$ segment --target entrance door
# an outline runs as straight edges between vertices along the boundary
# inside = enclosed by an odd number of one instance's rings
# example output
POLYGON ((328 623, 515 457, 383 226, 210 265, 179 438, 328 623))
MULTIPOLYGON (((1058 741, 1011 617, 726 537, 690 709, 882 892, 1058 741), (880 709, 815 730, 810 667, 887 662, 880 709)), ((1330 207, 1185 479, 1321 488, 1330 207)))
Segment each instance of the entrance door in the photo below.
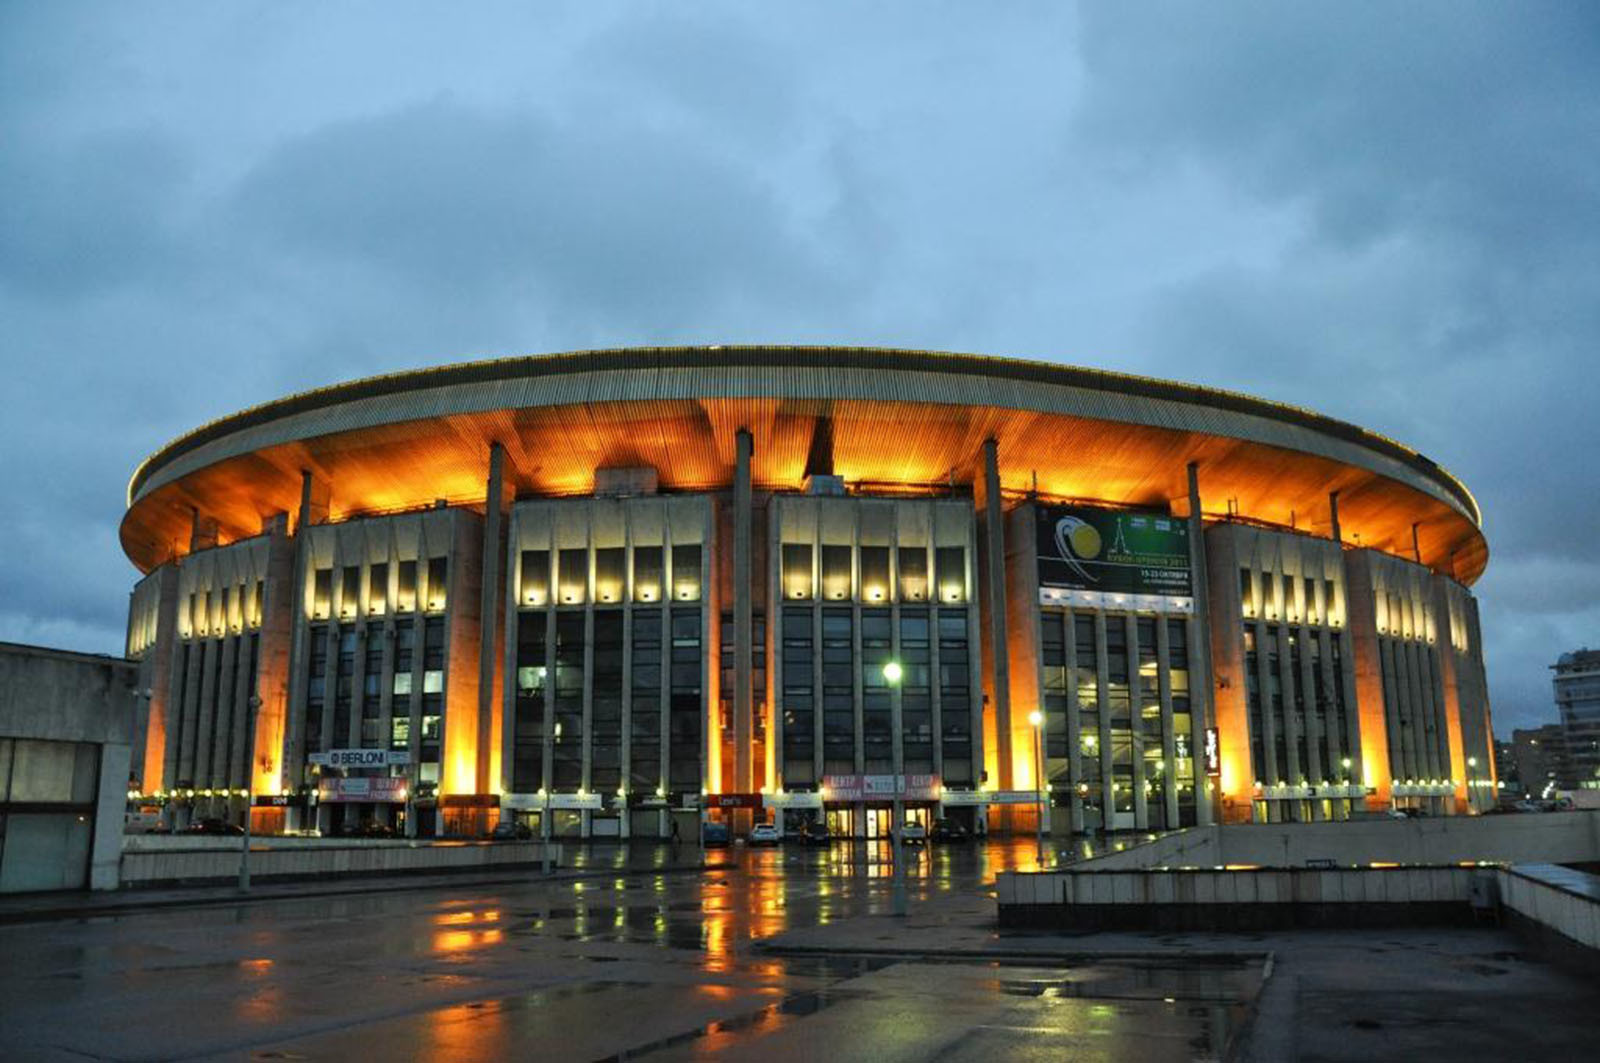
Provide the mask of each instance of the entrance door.
POLYGON ((890 839, 892 826, 892 809, 884 807, 870 807, 865 810, 866 818, 866 836, 868 840, 890 839))
POLYGON ((826 811, 826 823, 831 837, 836 839, 841 838, 849 838, 854 836, 854 814, 852 809, 846 808, 831 808, 826 811))

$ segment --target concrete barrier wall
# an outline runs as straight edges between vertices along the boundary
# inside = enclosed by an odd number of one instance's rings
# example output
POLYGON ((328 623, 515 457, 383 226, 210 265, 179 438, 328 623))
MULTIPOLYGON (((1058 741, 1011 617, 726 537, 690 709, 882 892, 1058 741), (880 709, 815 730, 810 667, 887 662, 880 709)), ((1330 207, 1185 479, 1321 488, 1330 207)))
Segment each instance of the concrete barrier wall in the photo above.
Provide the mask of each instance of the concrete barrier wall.
MULTIPOLYGON (((357 845, 324 842, 318 847, 251 845, 250 866, 252 879, 278 879, 495 869, 540 865, 542 842, 463 843, 392 843, 357 845)), ((178 883, 189 884, 231 882, 238 878, 241 839, 221 838, 203 848, 179 850, 125 850, 122 857, 121 882, 124 888, 178 883)), ((552 861, 559 864, 560 846, 552 846, 552 861)))
POLYGON ((1416 819, 1380 819, 1316 823, 1250 824, 1189 828, 1073 865, 1082 870, 1124 870, 1161 867, 1215 867, 1238 864, 1274 868, 1304 867, 1311 861, 1329 861, 1344 867, 1381 862, 1434 865, 1482 861, 1496 863, 1576 863, 1600 861, 1600 812, 1581 812, 1416 819))
POLYGON ((996 876, 1000 925, 1086 929, 1177 929, 1236 930, 1308 926, 1399 925, 1472 922, 1473 876, 1493 873, 1466 867, 1406 867, 1321 870, 1302 869, 1006 872, 996 876))
POLYGON ((1254 864, 1265 867, 1303 867, 1308 861, 1330 859, 1343 866, 1377 861, 1416 864, 1445 864, 1472 861, 1503 863, 1567 863, 1600 860, 1600 812, 1569 812, 1561 813, 1407 819, 1382 819, 1294 824, 1231 825, 1220 829, 1220 864, 1254 864))
POLYGON ((1544 864, 1499 869, 1498 880, 1501 906, 1522 918, 1587 949, 1600 950, 1600 877, 1559 866, 1544 864))
POLYGON ((1161 835, 1153 841, 1140 841, 1120 850, 1077 863, 1073 867, 1100 871, 1142 869, 1156 867, 1214 867, 1223 863, 1218 839, 1220 827, 1209 826, 1187 828, 1161 835))
MULTIPOLYGON (((369 848, 404 848, 431 844, 449 845, 460 844, 462 840, 444 839, 369 838, 328 838, 269 835, 251 835, 252 851, 263 848, 286 849, 369 848)), ((129 834, 122 837, 122 852, 162 852, 208 850, 227 850, 237 853, 241 835, 206 835, 179 833, 175 834, 129 834)))

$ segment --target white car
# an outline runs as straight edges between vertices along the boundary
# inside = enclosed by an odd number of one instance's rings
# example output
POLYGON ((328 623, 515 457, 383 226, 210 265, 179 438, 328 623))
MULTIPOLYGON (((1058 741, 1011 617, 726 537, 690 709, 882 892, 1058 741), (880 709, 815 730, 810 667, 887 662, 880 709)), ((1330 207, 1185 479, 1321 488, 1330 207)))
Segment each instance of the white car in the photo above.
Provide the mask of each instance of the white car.
POLYGON ((775 824, 769 823, 762 823, 754 826, 747 836, 746 841, 749 846, 770 845, 778 845, 781 839, 779 832, 775 824))
POLYGON ((923 844, 927 841, 928 835, 926 826, 919 822, 906 822, 903 827, 902 834, 902 845, 923 844))

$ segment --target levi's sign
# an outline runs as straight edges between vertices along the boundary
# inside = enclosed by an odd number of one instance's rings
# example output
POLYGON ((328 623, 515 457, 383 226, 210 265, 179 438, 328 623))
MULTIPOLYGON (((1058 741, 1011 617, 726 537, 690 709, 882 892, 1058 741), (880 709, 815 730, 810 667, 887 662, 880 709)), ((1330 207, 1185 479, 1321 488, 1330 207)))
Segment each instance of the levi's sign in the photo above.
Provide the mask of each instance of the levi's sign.
POLYGON ((382 768, 394 766, 409 766, 411 762, 410 752, 379 749, 336 749, 321 753, 314 753, 307 756, 308 763, 330 767, 353 768, 382 768))

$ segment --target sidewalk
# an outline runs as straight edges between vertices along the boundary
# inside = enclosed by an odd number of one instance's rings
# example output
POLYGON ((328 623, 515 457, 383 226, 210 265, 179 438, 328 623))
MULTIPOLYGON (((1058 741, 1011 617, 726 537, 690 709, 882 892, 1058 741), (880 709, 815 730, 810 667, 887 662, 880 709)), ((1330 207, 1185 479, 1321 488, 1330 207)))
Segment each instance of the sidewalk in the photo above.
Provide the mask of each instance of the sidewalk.
POLYGON ((555 868, 547 876, 535 868, 487 873, 461 872, 350 877, 325 881, 255 882, 248 893, 241 893, 236 886, 202 886, 102 891, 71 891, 0 896, 0 926, 27 923, 112 916, 141 912, 349 895, 504 885, 526 885, 634 875, 697 873, 722 866, 714 863, 685 862, 653 867, 572 866, 555 868))

